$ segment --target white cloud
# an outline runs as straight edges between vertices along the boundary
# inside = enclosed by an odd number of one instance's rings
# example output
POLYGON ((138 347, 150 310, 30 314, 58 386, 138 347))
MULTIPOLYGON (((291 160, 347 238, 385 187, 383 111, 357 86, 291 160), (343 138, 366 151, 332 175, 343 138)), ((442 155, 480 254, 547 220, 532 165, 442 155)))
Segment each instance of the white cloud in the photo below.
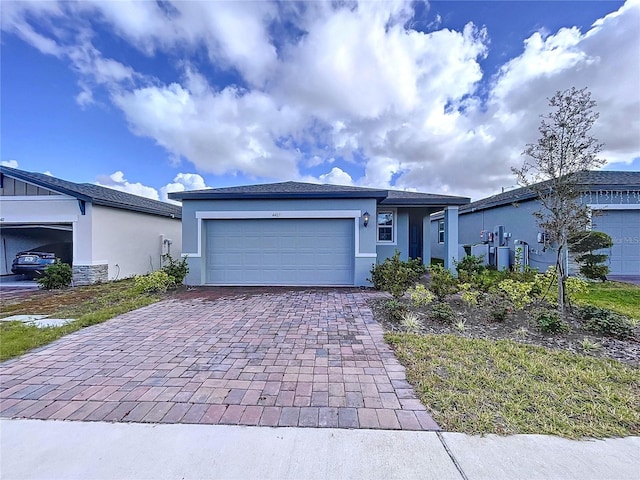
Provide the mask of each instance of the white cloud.
POLYGON ((0 26, 3 31, 14 33, 37 49, 42 53, 61 57, 63 53, 63 48, 52 38, 45 33, 39 32, 33 26, 27 19, 30 15, 48 21, 54 18, 58 18, 63 15, 60 5, 56 2, 34 2, 12 1, 4 1, 2 4, 2 15, 0 15, 0 26))
MULTIPOLYGON (((77 99, 82 106, 93 102, 96 90, 103 89, 112 103, 122 111, 133 133, 156 141, 177 162, 188 161, 200 172, 277 180, 312 178, 305 171, 339 158, 356 164, 363 177, 355 177, 346 163, 320 176, 316 180, 371 186, 407 188, 482 197, 514 183, 509 167, 520 163, 525 144, 536 140, 540 114, 547 109, 547 98, 563 88, 588 86, 601 114, 593 134, 606 144, 602 156, 613 162, 629 162, 640 156, 640 65, 635 47, 640 31, 640 0, 629 0, 623 7, 582 31, 576 27, 550 32, 543 27, 523 41, 521 54, 506 62, 484 90, 478 89, 485 77, 479 62, 490 52, 490 32, 470 24, 461 31, 442 29, 424 33, 411 29, 412 3, 401 1, 337 3, 319 2, 283 3, 261 2, 100 2, 60 3, 4 2, 2 29, 16 34, 44 53, 67 59, 77 73, 80 90, 77 99), (146 55, 171 59, 181 66, 181 77, 165 82, 116 58, 108 58, 94 46, 91 25, 96 20, 146 55), (213 70, 230 75, 235 83, 221 86, 204 73, 213 70), (210 65, 196 64, 194 58, 207 58, 210 65)), ((177 178, 162 188, 162 195, 188 185, 190 180, 177 178)), ((121 188, 151 188, 122 179, 109 181, 121 188)), ((438 29, 443 18, 436 18, 428 28, 438 29)))
POLYGON ((17 169, 19 165, 17 160, 4 160, 2 161, 0 161, 0 165, 12 168, 17 169))
MULTIPOLYGON (((593 135, 606 144, 601 156, 610 161, 629 162, 640 156, 640 96, 637 86, 640 73, 637 51, 628 46, 635 44, 640 33, 640 2, 635 0, 626 3, 619 11, 606 17, 584 32, 574 29, 563 29, 551 35, 533 34, 525 41, 523 53, 505 64, 493 80, 488 100, 482 105, 473 105, 458 119, 452 132, 443 138, 431 137, 432 142, 420 144, 426 153, 437 149, 429 161, 403 163, 404 174, 397 180, 402 185, 418 186, 423 189, 469 195, 476 198, 499 192, 501 187, 512 185, 514 180, 508 167, 521 164, 524 145, 538 138, 539 115, 548 109, 548 99, 557 91, 572 87, 588 86, 601 117, 593 128, 593 135)), ((411 145, 429 139, 430 136, 419 136, 402 143, 402 148, 406 153, 411 145)), ((403 158, 402 154, 393 153, 392 158, 403 158)))
POLYGON ((125 177, 123 171, 117 171, 107 176, 100 176, 96 183, 97 185, 149 198, 155 200, 159 200, 158 192, 155 188, 144 185, 138 182, 134 183, 129 182, 125 177))
POLYGON ((339 185, 344 185, 349 186, 353 185, 353 179, 348 173, 341 169, 337 167, 333 167, 329 173, 320 175, 319 180, 323 183, 339 185))
POLYGON ((193 173, 178 173, 172 181, 159 189, 159 191, 152 187, 138 182, 134 183, 128 181, 122 171, 117 171, 111 174, 99 176, 95 184, 105 187, 153 199, 175 204, 180 205, 180 202, 174 201, 168 198, 168 193, 209 188, 201 175, 193 173))
POLYGON ((176 204, 180 204, 181 203, 168 198, 169 193, 203 189, 208 188, 202 176, 198 174, 190 173, 178 173, 172 182, 160 188, 161 200, 176 204))
POLYGON ((132 129, 136 134, 152 138, 175 157, 189 159, 200 171, 218 174, 241 173, 255 177, 285 178, 296 171, 296 153, 278 146, 279 138, 296 128, 296 114, 291 108, 278 106, 271 97, 258 91, 244 92, 230 86, 219 92, 214 91, 202 76, 189 71, 184 86, 176 83, 162 87, 151 86, 127 92, 123 91, 113 96, 114 103, 123 111, 132 129))

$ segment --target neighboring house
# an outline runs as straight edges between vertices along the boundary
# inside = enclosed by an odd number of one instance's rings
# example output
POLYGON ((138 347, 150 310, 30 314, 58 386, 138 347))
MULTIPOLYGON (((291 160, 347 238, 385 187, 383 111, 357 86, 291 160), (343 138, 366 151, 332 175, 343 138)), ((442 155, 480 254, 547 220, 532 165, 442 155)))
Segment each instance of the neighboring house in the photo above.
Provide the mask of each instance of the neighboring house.
MULTIPOLYGON (((189 273, 185 283, 196 285, 367 285, 372 265, 389 257, 398 249, 403 259, 422 257, 427 264, 430 259, 429 244, 430 213, 446 209, 450 231, 455 232, 458 206, 469 202, 468 198, 389 190, 292 182, 278 183, 171 193, 169 198, 181 200, 183 207, 183 255, 188 257, 189 273)), ((445 244, 457 252, 458 237, 445 238, 445 244)))
MULTIPOLYGON (((609 265, 612 275, 640 275, 640 172, 608 171, 590 171, 581 173, 578 182, 582 187, 581 201, 591 208, 591 229, 605 232, 613 238, 614 247, 603 252, 609 255, 609 265)), ((499 226, 503 226, 505 252, 509 251, 509 264, 513 265, 516 247, 524 256, 528 250, 529 265, 542 271, 555 264, 557 252, 546 241, 533 214, 542 208, 535 195, 528 188, 518 188, 462 206, 459 212, 459 238, 462 245, 473 246, 474 255, 482 252, 481 231, 493 234, 500 231, 499 226)), ((432 216, 431 248, 433 257, 444 258, 445 252, 443 241, 446 230, 442 213, 432 216)), ((494 241, 484 243, 492 250, 500 246, 499 235, 494 235, 494 241)), ((492 254, 492 263, 497 260, 492 254)))
POLYGON ((0 170, 0 252, 1 274, 10 274, 12 261, 17 252, 55 243, 72 243, 74 284, 86 284, 145 273, 161 267, 161 254, 170 252, 177 258, 181 253, 181 207, 91 184, 78 184, 43 174, 24 171, 2 166, 0 170))

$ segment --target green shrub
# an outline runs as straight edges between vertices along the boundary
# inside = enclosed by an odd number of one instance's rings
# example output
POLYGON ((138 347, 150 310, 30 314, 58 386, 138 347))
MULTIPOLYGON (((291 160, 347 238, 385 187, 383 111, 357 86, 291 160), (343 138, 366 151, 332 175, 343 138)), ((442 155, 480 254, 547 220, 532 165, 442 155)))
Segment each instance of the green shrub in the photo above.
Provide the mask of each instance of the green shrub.
POLYGON ((425 307, 433 302, 434 296, 424 285, 419 284, 409 289, 409 293, 411 300, 412 304, 417 307, 425 307))
POLYGON ((447 296, 456 293, 458 290, 458 281, 449 270, 440 265, 431 265, 429 268, 431 279, 429 288, 436 296, 439 301, 443 302, 447 296))
POLYGON ((36 279, 41 288, 47 290, 64 288, 70 286, 72 279, 72 269, 70 265, 62 262, 56 258, 55 263, 46 267, 42 275, 36 279))
POLYGON ((585 329, 600 334, 624 339, 633 335, 633 326, 630 321, 629 318, 607 309, 596 307, 588 306, 580 309, 580 315, 585 323, 585 329))
POLYGON ((502 293, 491 293, 485 301, 489 315, 492 321, 499 322, 505 321, 513 310, 513 306, 507 297, 502 293))
POLYGON ((537 274, 539 273, 537 269, 533 268, 526 264, 520 271, 520 267, 516 266, 511 270, 504 271, 506 278, 522 282, 534 282, 537 274))
MULTIPOLYGON (((587 263, 580 266, 580 273, 587 278, 595 280, 598 279, 604 282, 606 278, 610 271, 609 266, 600 264, 594 264, 597 262, 601 262, 605 260, 594 260, 590 259, 589 261, 595 263, 587 263)), ((597 257, 600 255, 593 255, 593 257, 597 257)), ((606 254, 601 256, 606 257, 606 254)))
POLYGON ((533 282, 519 282, 511 279, 507 279, 500 282, 497 287, 500 290, 506 295, 516 310, 521 310, 526 306, 531 303, 533 299, 530 294, 533 287, 533 282))
POLYGON ((166 292, 168 288, 175 286, 175 280, 164 271, 163 270, 159 270, 146 275, 137 275, 135 278, 135 287, 138 291, 147 293, 158 292, 166 292))
POLYGON ((448 324, 452 324, 456 318, 455 313, 452 308, 448 303, 444 302, 440 302, 433 305, 431 311, 431 317, 440 322, 448 324))
POLYGON ((558 333, 569 332, 569 325, 563 321, 557 311, 553 310, 545 310, 537 313, 535 317, 536 324, 541 331, 547 333, 558 333))
POLYGON ((478 298, 481 293, 477 290, 473 289, 472 285, 468 283, 464 283, 459 285, 461 292, 462 290, 461 298, 464 303, 470 306, 478 306, 478 298))
POLYGON ((175 283, 179 285, 183 283, 186 276, 189 271, 187 263, 187 257, 182 257, 180 261, 173 259, 170 254, 165 254, 167 255, 163 255, 163 260, 168 263, 162 267, 162 271, 163 271, 173 278, 175 283))
POLYGON ((556 271, 554 266, 550 266, 546 272, 537 274, 535 277, 531 291, 531 295, 535 298, 556 305, 557 303, 557 280, 556 271))
POLYGON ((384 303, 383 308, 384 311, 391 320, 398 322, 402 322, 405 316, 409 311, 407 306, 403 303, 396 299, 390 299, 384 303))
POLYGON ((589 284, 584 280, 580 278, 576 277, 568 277, 565 281, 565 291, 568 298, 570 302, 574 302, 578 295, 585 293, 588 289, 589 284))
POLYGON ((479 274, 485 270, 486 268, 484 264, 484 257, 482 256, 466 255, 462 260, 454 262, 460 281, 466 283, 470 282, 473 276, 479 274))
POLYGON ((393 257, 385 259, 383 263, 374 265, 370 271, 371 275, 371 281, 376 289, 385 291, 391 294, 396 299, 401 298, 409 288, 415 284, 426 272, 426 268, 422 264, 420 259, 411 259, 407 261, 400 260, 400 253, 397 249, 393 257))
POLYGON ((609 267, 603 264, 609 256, 605 254, 597 254, 593 252, 600 249, 609 248, 613 246, 612 238, 604 232, 594 231, 585 231, 573 235, 569 240, 569 248, 571 252, 580 254, 576 256, 576 261, 581 264, 580 268, 580 272, 586 277, 593 280, 599 279, 605 282, 606 276, 609 272, 609 267))
POLYGON ((470 283, 474 288, 483 292, 488 292, 491 288, 497 282, 496 275, 489 270, 485 268, 484 270, 471 276, 470 283))
MULTIPOLYGON (((551 266, 546 272, 535 276, 531 290, 531 296, 537 299, 545 301, 553 305, 557 305, 557 277, 555 267, 551 266)), ((578 294, 586 292, 588 288, 588 283, 580 278, 574 277, 568 277, 565 281, 565 291, 566 297, 570 302, 574 302, 578 294)))

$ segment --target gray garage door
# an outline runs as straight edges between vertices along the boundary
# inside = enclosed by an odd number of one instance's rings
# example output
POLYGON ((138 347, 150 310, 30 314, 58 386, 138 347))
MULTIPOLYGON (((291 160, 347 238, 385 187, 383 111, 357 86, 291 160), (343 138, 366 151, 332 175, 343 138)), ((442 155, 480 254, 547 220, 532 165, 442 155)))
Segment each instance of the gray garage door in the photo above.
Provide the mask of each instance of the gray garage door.
POLYGON ((612 237, 614 245, 610 250, 610 270, 612 275, 640 275, 640 210, 603 210, 594 214, 592 221, 594 230, 603 231, 612 237))
POLYGON ((211 220, 206 222, 206 283, 216 285, 353 285, 354 239, 354 219, 251 219, 247 220, 211 220))

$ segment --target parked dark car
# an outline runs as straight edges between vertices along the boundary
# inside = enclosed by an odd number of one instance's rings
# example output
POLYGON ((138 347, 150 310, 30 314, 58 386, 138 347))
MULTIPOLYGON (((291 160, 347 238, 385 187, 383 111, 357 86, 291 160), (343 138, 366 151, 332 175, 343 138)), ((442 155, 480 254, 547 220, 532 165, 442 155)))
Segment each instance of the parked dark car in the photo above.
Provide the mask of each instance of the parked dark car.
POLYGON ((35 277, 42 274, 47 266, 53 264, 57 257, 61 262, 71 264, 73 255, 72 250, 72 244, 68 242, 43 245, 24 251, 19 252, 13 260, 11 271, 15 274, 20 274, 35 277))

